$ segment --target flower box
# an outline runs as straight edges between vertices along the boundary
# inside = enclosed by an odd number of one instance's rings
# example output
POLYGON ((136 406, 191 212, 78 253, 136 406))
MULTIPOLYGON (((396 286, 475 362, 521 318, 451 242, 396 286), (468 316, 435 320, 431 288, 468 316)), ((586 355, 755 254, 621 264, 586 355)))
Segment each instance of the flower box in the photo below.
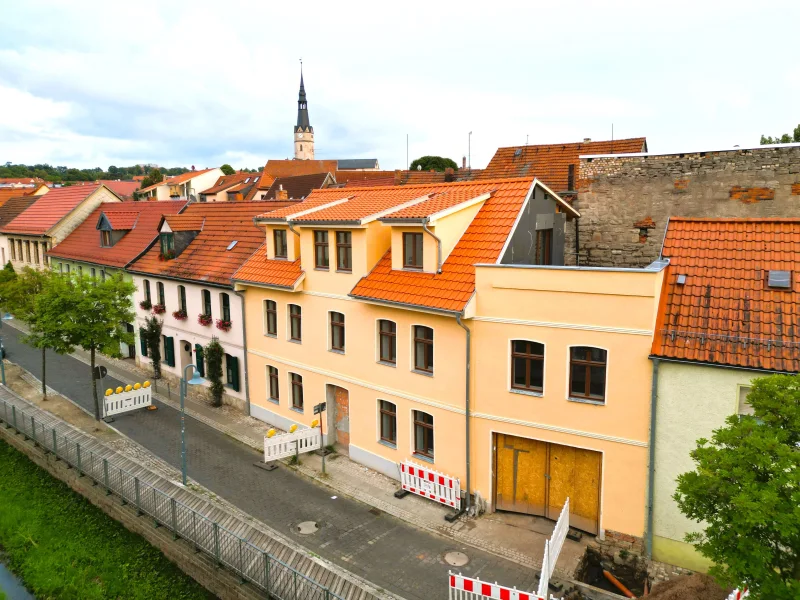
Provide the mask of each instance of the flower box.
POLYGON ((157 304, 152 306, 152 310, 153 314, 164 314, 166 310, 165 306, 162 304, 157 304))
POLYGON ((197 322, 200 324, 204 326, 210 326, 213 321, 213 319, 211 315, 203 314, 199 314, 197 322))
POLYGON ((227 320, 219 319, 217 319, 216 324, 217 329, 221 330, 226 332, 230 330, 232 326, 232 322, 227 320))
POLYGON ((152 307, 152 303, 148 300, 144 300, 139 303, 140 308, 143 310, 150 310, 152 307))
POLYGON ((167 251, 169 252, 159 254, 159 260, 163 262, 163 261, 167 261, 175 258, 175 254, 174 251, 167 251))
POLYGON ((188 317, 188 316, 185 310, 181 309, 180 309, 173 312, 172 315, 176 320, 185 321, 188 317))

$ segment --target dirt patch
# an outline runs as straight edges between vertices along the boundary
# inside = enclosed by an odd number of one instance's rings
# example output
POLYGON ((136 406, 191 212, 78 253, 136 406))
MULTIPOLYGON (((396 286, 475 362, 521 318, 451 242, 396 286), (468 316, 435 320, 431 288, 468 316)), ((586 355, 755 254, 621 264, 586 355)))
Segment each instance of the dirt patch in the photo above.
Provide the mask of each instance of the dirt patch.
POLYGON ((576 579, 605 591, 620 594, 620 590, 605 577, 603 572, 608 571, 628 589, 634 594, 642 595, 647 577, 647 565, 646 560, 634 553, 622 549, 612 552, 612 548, 604 548, 592 543, 587 546, 583 561, 576 574, 576 579))
POLYGON ((26 400, 39 408, 48 412, 105 442, 117 440, 120 436, 103 422, 95 421, 93 417, 59 394, 48 394, 46 401, 41 394, 41 386, 35 386, 23 379, 23 375, 28 373, 16 364, 6 362, 5 366, 7 386, 13 391, 26 400))
POLYGON ((683 576, 655 585, 647 600, 723 600, 730 593, 730 589, 726 590, 720 587, 713 578, 705 574, 695 574, 687 576, 683 576))

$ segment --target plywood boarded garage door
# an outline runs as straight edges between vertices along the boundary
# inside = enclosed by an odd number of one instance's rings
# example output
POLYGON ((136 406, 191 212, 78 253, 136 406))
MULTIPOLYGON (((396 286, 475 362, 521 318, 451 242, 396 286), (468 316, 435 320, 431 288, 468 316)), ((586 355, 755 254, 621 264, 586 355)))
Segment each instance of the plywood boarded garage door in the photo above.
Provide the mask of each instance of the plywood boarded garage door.
POLYGON ((497 433, 495 447, 495 505, 497 509, 523 513, 557 519, 566 497, 570 497, 570 525, 591 533, 599 532, 599 514, 601 471, 601 454, 598 452, 497 433))

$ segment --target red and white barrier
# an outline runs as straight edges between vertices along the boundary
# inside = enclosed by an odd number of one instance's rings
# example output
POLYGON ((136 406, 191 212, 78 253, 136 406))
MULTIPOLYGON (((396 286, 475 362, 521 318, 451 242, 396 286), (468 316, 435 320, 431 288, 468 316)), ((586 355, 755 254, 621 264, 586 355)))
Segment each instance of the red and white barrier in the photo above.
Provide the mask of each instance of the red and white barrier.
MULTIPOLYGON (((450 572, 449 577, 449 600, 545 600, 545 598, 533 593, 520 591, 515 588, 510 588, 486 582, 450 572)), ((554 597, 550 596, 550 600, 558 600, 554 597)))
POLYGON ((457 510, 461 510, 461 499, 460 480, 431 469, 421 466, 408 460, 400 465, 401 485, 404 490, 438 502, 457 510))
POLYGON ((743 590, 736 589, 728 596, 726 600, 740 600, 749 597, 749 592, 747 588, 743 590))

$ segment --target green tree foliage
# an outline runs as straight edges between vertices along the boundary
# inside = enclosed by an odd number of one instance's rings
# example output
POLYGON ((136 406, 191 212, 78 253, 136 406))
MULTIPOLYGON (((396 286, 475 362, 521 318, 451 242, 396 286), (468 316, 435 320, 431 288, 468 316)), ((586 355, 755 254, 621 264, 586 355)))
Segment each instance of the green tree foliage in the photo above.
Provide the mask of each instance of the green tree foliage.
MULTIPOLYGON (((116 179, 129 180, 135 176, 146 175, 145 169, 140 165, 125 167, 109 166, 107 172, 99 168, 87 169, 79 169, 62 166, 52 166, 48 164, 37 164, 33 165, 15 164, 8 162, 0 166, 0 178, 39 178, 49 182, 68 184, 72 182, 85 181, 93 181, 101 179, 116 179)), ((174 176, 189 171, 184 167, 173 167, 160 170, 163 175, 174 176)))
POLYGON ((217 337, 212 337, 211 341, 205 348, 204 355, 207 365, 207 377, 211 384, 210 389, 213 406, 221 406, 224 389, 224 384, 222 383, 223 359, 224 350, 217 337))
POLYGON ((785 133, 785 134, 773 137, 761 135, 760 145, 800 142, 800 123, 798 126, 794 129, 792 134, 785 133))
POLYGON ((725 586, 749 586, 752 598, 763 600, 795 600, 800 597, 800 376, 776 375, 754 380, 748 400, 754 411, 754 416, 730 416, 725 427, 715 430, 711 440, 700 439, 691 455, 697 466, 695 471, 680 474, 674 498, 685 516, 705 524, 704 532, 686 535, 688 540, 705 556, 715 563, 710 572, 725 586))
POLYGON ((432 170, 440 172, 444 172, 447 168, 451 168, 454 170, 458 170, 458 166, 456 162, 451 159, 438 156, 423 156, 413 161, 410 166, 410 170, 417 170, 420 166, 422 171, 428 171, 432 170))
POLYGON ((236 171, 228 164, 224 164, 219 168, 222 170, 223 174, 227 176, 235 174, 236 171))
POLYGON ((164 180, 164 176, 158 168, 150 170, 141 183, 141 188, 144 189, 145 188, 161 182, 164 180))
POLYGON ((161 379, 161 354, 160 345, 163 322, 154 316, 150 316, 145 321, 146 325, 140 335, 144 336, 148 352, 148 357, 150 358, 153 368, 153 379, 161 379))
POLYGON ((95 366, 97 352, 101 352, 114 356, 120 356, 120 343, 132 344, 135 340, 133 334, 128 332, 125 324, 134 320, 134 314, 131 298, 135 290, 134 284, 123 279, 121 274, 117 273, 103 281, 75 274, 71 276, 57 275, 65 283, 58 291, 62 309, 61 320, 65 338, 70 344, 80 347, 90 352, 90 362, 93 399, 96 419, 101 419, 100 403, 96 387, 95 366))

